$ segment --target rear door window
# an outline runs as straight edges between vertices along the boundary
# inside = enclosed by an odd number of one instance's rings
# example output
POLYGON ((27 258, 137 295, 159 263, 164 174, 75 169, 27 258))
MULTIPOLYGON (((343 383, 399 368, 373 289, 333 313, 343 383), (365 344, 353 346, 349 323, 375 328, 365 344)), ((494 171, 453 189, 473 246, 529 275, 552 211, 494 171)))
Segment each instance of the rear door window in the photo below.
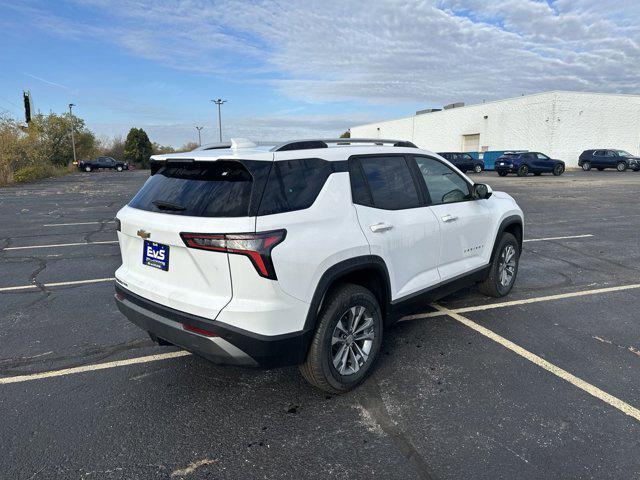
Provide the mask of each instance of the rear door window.
MULTIPOLYGON (((173 162, 159 166, 156 171, 147 181, 139 192, 128 205, 134 208, 149 211, 169 214, 202 217, 240 217, 248 215, 253 185, 253 177, 244 165, 237 161, 216 161, 214 162, 173 162)), ((269 162, 260 162, 265 163, 268 168, 269 162)))
POLYGON ((379 157, 361 157, 352 161, 350 168, 352 172, 352 191, 355 203, 386 210, 396 210, 414 208, 422 206, 416 183, 404 156, 381 156, 379 157))

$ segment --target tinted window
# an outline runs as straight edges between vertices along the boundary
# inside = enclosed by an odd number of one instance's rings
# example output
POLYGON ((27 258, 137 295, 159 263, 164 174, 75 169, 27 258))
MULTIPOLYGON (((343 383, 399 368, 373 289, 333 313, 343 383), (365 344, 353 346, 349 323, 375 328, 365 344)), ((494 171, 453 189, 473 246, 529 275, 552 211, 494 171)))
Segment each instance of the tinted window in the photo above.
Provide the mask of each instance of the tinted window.
POLYGON ((538 153, 536 154, 538 159, 543 160, 547 160, 550 158, 545 155, 540 153, 538 153))
POLYGON ((258 214, 265 215, 280 213, 308 208, 312 205, 327 179, 332 172, 331 162, 319 159, 295 159, 297 160, 275 161, 272 166, 258 214))
POLYGON ((606 156, 609 157, 613 157, 617 155, 612 151, 608 150, 607 152, 606 150, 606 156))
POLYGON ((172 163, 160 166, 155 174, 151 176, 129 204, 129 206, 143 210, 179 215, 206 217, 234 217, 247 216, 252 190, 253 180, 251 175, 240 162, 226 161, 210 162, 172 163))
POLYGON ((434 159, 426 157, 415 157, 418 168, 424 179, 430 198, 430 203, 433 205, 463 201, 471 198, 468 183, 459 175, 447 166, 434 159))
POLYGON ((419 197, 413 177, 404 157, 398 156, 396 157, 366 157, 359 160, 371 197, 373 207, 388 210, 395 210, 413 208, 421 206, 419 197))

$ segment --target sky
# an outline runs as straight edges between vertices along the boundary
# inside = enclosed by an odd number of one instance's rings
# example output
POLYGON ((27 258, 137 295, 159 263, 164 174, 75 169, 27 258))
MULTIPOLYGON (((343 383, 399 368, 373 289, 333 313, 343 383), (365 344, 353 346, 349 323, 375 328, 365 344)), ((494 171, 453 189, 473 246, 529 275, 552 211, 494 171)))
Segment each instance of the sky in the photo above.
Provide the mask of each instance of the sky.
POLYGON ((278 141, 296 138, 335 137, 353 125, 411 115, 417 110, 463 101, 469 104, 552 90, 640 93, 640 1, 636 0, 368 0, 247 1, 161 0, 139 1, 111 0, 0 0, 0 114, 22 117, 21 91, 30 89, 37 111, 63 113, 71 101, 77 105, 74 110, 98 136, 125 135, 132 126, 144 128, 154 142, 176 146, 198 139, 195 126, 203 126, 203 142, 218 141, 217 109, 210 99, 223 98, 223 138, 237 137, 278 141))

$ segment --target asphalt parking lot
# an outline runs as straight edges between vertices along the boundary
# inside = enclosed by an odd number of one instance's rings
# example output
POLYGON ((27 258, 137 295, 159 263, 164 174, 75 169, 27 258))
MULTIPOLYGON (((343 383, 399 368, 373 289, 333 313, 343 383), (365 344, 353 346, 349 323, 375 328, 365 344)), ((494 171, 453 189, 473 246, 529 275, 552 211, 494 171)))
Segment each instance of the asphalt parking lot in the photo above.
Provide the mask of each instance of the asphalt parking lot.
POLYGON ((373 376, 356 391, 339 397, 319 393, 304 382, 295 368, 264 371, 215 366, 201 359, 156 346, 118 312, 113 300, 113 274, 120 261, 112 217, 143 183, 148 172, 78 174, 0 190, 0 464, 0 478, 129 478, 385 478, 640 478, 640 204, 640 172, 569 172, 560 177, 500 178, 490 171, 475 177, 515 196, 525 213, 525 242, 517 284, 509 297, 498 302, 466 289, 387 331, 381 359, 373 376))

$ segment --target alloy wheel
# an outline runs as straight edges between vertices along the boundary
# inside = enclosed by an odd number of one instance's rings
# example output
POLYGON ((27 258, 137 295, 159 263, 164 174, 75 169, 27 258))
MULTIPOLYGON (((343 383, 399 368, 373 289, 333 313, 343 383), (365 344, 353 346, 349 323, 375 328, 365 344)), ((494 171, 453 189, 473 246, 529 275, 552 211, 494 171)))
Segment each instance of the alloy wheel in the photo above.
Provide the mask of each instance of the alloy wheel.
POLYGON ((365 306, 354 306, 345 311, 337 323, 331 336, 331 352, 332 364, 339 374, 345 376, 357 373, 369 359, 375 335, 373 314, 365 306))
POLYGON ((500 284, 504 287, 508 287, 513 281, 515 275, 516 263, 516 251, 513 245, 507 244, 500 254, 500 261, 498 267, 498 273, 500 284))

